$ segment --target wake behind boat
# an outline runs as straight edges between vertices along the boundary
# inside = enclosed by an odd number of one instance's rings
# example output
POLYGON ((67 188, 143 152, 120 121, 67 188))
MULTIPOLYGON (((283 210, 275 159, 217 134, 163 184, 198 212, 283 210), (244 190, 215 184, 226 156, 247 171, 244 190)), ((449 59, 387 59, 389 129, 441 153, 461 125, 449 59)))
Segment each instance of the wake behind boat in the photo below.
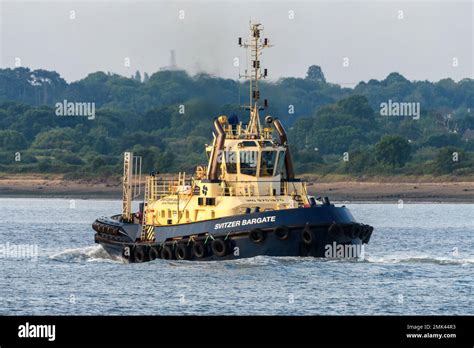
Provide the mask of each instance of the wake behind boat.
POLYGON ((248 123, 240 122, 236 116, 229 117, 222 115, 215 119, 213 143, 205 148, 209 164, 198 166, 192 176, 180 172, 177 177, 160 176, 153 173, 145 178, 144 199, 137 214, 131 212, 132 200, 140 194, 141 158, 127 152, 124 156, 123 196, 122 214, 99 218, 91 225, 96 232, 95 241, 103 246, 110 255, 121 257, 130 262, 150 261, 158 258, 185 260, 220 260, 251 257, 259 255, 280 256, 304 256, 323 257, 328 256, 328 248, 362 245, 369 242, 373 227, 357 222, 346 207, 337 207, 326 198, 316 199, 308 195, 305 182, 295 177, 292 159, 286 133, 282 124, 279 120, 267 115, 262 126, 259 113, 268 107, 267 99, 260 107, 259 80, 268 76, 267 69, 260 70, 260 57, 263 49, 270 47, 269 40, 261 37, 263 30, 261 24, 250 24, 250 37, 246 43, 239 37, 239 45, 250 50, 251 68, 244 76, 250 80, 250 103, 246 108, 251 115, 248 123))

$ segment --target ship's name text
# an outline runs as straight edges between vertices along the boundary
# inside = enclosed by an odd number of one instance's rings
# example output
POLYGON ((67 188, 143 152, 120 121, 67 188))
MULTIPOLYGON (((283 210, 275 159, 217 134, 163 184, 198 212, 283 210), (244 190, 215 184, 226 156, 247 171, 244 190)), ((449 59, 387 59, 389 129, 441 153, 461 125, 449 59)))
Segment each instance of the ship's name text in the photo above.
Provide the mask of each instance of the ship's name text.
POLYGON ((271 222, 275 222, 276 220, 276 216, 269 216, 265 217, 253 218, 250 219, 238 220, 227 222, 215 224, 214 230, 242 226, 271 222))

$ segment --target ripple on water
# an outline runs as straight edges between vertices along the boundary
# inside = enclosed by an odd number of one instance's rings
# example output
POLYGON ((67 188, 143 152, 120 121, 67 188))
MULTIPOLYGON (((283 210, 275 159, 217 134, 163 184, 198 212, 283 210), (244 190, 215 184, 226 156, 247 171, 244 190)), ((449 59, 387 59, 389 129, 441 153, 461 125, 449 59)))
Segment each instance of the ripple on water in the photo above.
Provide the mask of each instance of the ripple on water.
POLYGON ((474 258, 459 258, 451 257, 453 258, 421 255, 419 256, 392 256, 372 257, 368 257, 367 261, 371 263, 390 264, 404 263, 411 264, 423 264, 446 265, 470 265, 474 264, 474 258))

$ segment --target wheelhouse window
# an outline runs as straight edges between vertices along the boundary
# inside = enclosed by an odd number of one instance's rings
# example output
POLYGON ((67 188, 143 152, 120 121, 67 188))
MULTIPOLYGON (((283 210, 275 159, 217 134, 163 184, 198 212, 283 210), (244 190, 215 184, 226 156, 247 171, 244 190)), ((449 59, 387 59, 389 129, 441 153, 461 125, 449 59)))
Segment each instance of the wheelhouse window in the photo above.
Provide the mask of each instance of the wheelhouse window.
POLYGON ((227 151, 225 154, 226 167, 227 173, 232 174, 236 174, 237 172, 237 153, 234 151, 227 151))
POLYGON ((240 173, 242 174, 256 176, 257 172, 257 164, 258 152, 256 151, 240 151, 239 153, 240 165, 240 173))
POLYGON ((273 176, 273 173, 275 165, 277 155, 277 151, 262 151, 260 166, 260 176, 264 177, 265 176, 273 176))
POLYGON ((286 155, 285 151, 279 151, 278 159, 277 162, 275 175, 283 174, 284 169, 285 155, 286 155))
POLYGON ((246 140, 239 143, 240 147, 256 147, 257 145, 258 144, 254 141, 248 141, 246 140))

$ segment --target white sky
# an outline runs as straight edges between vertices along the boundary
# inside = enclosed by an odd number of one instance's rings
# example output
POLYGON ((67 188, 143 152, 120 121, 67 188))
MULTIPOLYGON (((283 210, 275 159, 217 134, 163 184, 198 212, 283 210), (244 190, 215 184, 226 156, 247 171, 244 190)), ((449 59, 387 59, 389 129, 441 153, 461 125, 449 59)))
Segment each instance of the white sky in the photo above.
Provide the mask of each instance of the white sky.
POLYGON ((411 80, 437 80, 448 77, 457 80, 468 77, 473 78, 474 64, 473 21, 474 9, 473 1, 409 1, 368 1, 223 1, 61 1, 12 1, 0 0, 0 68, 14 67, 15 58, 20 58, 22 66, 58 71, 67 81, 78 80, 95 71, 109 71, 129 76, 137 70, 150 74, 169 64, 171 48, 175 50, 178 66, 191 72, 205 71, 216 75, 236 79, 239 71, 233 65, 234 56, 245 60, 245 51, 237 46, 237 38, 248 36, 248 19, 257 20, 265 25, 265 34, 275 46, 266 51, 262 59, 262 67, 268 68, 271 80, 286 76, 304 77, 308 67, 313 64, 320 65, 328 81, 350 86, 362 80, 382 79, 395 70, 411 80), (131 68, 123 66, 125 57, 130 57, 131 68), (349 58, 349 67, 343 67, 343 57, 349 58), (179 19, 179 10, 184 10, 185 19, 179 19), (296 16, 291 21, 288 17, 291 9, 296 16), (76 19, 70 19, 70 11, 75 11, 76 19), (453 58, 457 58, 458 66, 453 68, 453 58), (402 10, 404 19, 397 19, 402 10))

